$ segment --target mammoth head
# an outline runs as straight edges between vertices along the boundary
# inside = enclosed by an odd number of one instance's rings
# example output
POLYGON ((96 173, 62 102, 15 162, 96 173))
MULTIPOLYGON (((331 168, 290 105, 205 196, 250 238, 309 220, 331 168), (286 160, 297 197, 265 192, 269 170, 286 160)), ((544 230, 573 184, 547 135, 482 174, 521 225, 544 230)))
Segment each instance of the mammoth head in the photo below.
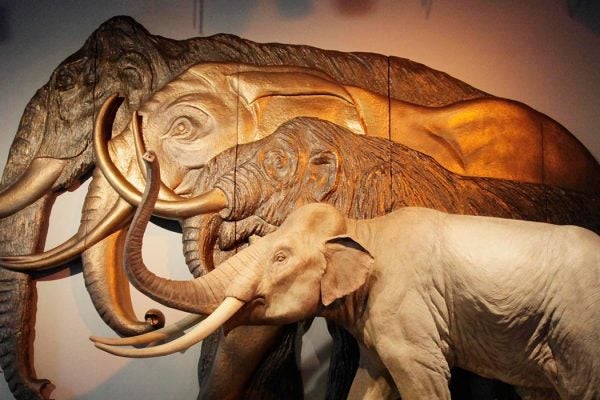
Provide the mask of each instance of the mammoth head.
POLYGON ((48 83, 37 92, 26 108, 10 152, 3 183, 11 185, 0 192, 0 218, 10 215, 31 204, 47 193, 67 188, 77 181, 93 165, 94 159, 91 143, 94 114, 110 93, 119 92, 124 98, 123 106, 116 119, 116 130, 123 129, 131 113, 160 85, 172 75, 164 60, 146 30, 130 18, 119 17, 104 23, 86 42, 83 47, 64 61, 53 73, 48 83))
POLYGON ((235 63, 204 63, 193 66, 163 87, 141 106, 138 112, 143 122, 143 137, 147 147, 154 150, 163 168, 162 179, 166 186, 173 188, 182 185, 177 194, 188 194, 194 176, 185 180, 189 172, 202 167, 212 158, 223 151, 236 145, 256 141, 273 133, 279 125, 296 116, 312 116, 334 121, 356 133, 365 133, 359 113, 352 98, 345 88, 321 72, 313 69, 296 67, 255 66, 235 63))

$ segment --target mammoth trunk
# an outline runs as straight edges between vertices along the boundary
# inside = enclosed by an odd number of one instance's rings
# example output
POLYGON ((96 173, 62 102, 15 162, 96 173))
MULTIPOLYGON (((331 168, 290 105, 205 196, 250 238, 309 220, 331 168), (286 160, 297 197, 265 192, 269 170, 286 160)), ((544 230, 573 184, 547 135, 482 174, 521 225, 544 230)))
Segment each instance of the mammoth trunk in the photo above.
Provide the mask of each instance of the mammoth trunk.
MULTIPOLYGON (((33 364, 33 341, 35 329, 36 291, 35 283, 30 275, 11 271, 0 268, 0 331, 0 366, 10 389, 17 399, 48 399, 52 387, 49 381, 44 379, 37 379, 33 364)), ((0 254, 4 255, 30 253, 38 251, 43 243, 42 233, 47 222, 45 217, 46 211, 53 199, 49 196, 45 196, 31 207, 0 221, 0 254)))
POLYGON ((249 163, 245 165, 243 173, 230 173, 222 176, 215 186, 224 192, 227 198, 228 208, 221 213, 225 220, 234 220, 238 221, 253 215, 256 211, 256 206, 266 202, 265 200, 276 194, 275 188, 267 182, 271 181, 255 163, 249 163))
MULTIPOLYGON (((128 283, 122 268, 122 252, 125 229, 121 229, 101 241, 88 249, 82 254, 83 272, 86 286, 93 303, 99 314, 108 325, 119 334, 127 336, 141 334, 155 329, 160 324, 155 321, 139 321, 136 317, 131 302, 128 283)), ((119 198, 110 187, 100 172, 96 169, 88 190, 83 209, 79 235, 84 235, 102 220, 119 198)))
MULTIPOLYGON (((36 302, 37 294, 34 281, 29 275, 0 268, 0 344, 0 367, 12 393, 17 399, 44 399, 49 397, 52 388, 48 380, 37 379, 33 364, 33 350, 36 302)), ((47 213, 54 196, 47 194, 31 206, 12 215, 0 220, 0 252, 1 256, 35 253, 43 248, 45 227, 47 226, 47 213)), ((2 186, 21 174, 30 164, 40 143, 46 116, 46 103, 48 90, 45 85, 36 94, 28 104, 23 115, 3 173, 2 186)))
POLYGON ((144 231, 149 221, 159 191, 160 173, 158 163, 152 153, 148 152, 144 157, 147 164, 148 183, 140 205, 136 212, 127 235, 124 258, 126 270, 131 282, 138 290, 164 305, 186 311, 201 314, 211 314, 227 295, 238 298, 243 301, 248 301, 253 293, 255 282, 254 275, 251 271, 256 270, 256 261, 258 257, 251 252, 245 252, 244 258, 239 254, 221 265, 216 269, 205 275, 190 281, 176 281, 163 278, 156 275, 147 268, 142 257, 142 247, 144 231))
POLYGON ((184 257, 188 268, 194 277, 198 277, 214 269, 214 263, 213 254, 219 230, 223 221, 219 214, 206 214, 185 219, 183 222, 183 233, 182 237, 184 257))

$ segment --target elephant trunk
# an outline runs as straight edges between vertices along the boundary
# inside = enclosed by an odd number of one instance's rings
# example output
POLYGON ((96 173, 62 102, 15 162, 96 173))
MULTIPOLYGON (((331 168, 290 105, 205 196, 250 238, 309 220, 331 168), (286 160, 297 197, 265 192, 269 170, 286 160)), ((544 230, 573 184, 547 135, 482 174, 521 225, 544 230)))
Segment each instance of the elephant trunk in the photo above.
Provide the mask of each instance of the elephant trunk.
POLYGON ((241 253, 230 259, 211 272, 194 280, 188 281, 176 281, 158 277, 147 268, 142 257, 142 245, 144 232, 153 210, 153 205, 157 198, 159 190, 160 174, 158 163, 153 153, 149 152, 144 155, 147 166, 148 181, 140 206, 136 212, 127 236, 124 257, 126 270, 131 282, 138 290, 164 305, 185 311, 200 314, 211 314, 226 296, 234 297, 242 301, 248 301, 252 299, 256 285, 255 275, 253 271, 258 258, 252 251, 241 253))
POLYGON ((223 221, 219 214, 205 214, 185 219, 182 226, 183 232, 182 236, 184 257, 188 268, 194 277, 198 277, 207 273, 215 268, 214 259, 214 250, 218 235, 219 229, 223 221))
MULTIPOLYGON (((0 367, 4 374, 4 378, 16 399, 49 399, 52 386, 48 380, 37 378, 33 363, 37 292, 34 281, 30 275, 0 268, 0 345, 0 367)), ((43 246, 45 228, 48 222, 48 211, 54 199, 54 195, 48 194, 29 207, 0 220, 0 254, 4 256, 36 252, 43 246)), ((29 102, 23 115, 2 176, 2 186, 8 182, 14 182, 16 177, 23 175, 23 171, 30 165, 32 156, 36 154, 42 132, 39 128, 44 126, 46 114, 46 103, 48 88, 44 85, 29 102)))
POLYGON ((228 207, 221 211, 220 213, 224 220, 232 220, 239 221, 256 214, 257 209, 257 205, 265 204, 267 199, 276 194, 273 186, 267 182, 273 181, 254 163, 250 162, 242 164, 242 168, 236 169, 234 172, 223 175, 215 185, 215 188, 219 190, 226 195, 228 207))
MULTIPOLYGON (((122 251, 126 230, 121 228, 83 252, 82 259, 84 280, 92 301, 99 314, 108 326, 118 333, 127 336, 142 334, 151 331, 164 325, 164 318, 160 312, 154 311, 146 313, 145 317, 146 321, 140 321, 136 318, 131 301, 128 282, 122 269, 122 251)), ((96 170, 89 188, 83 208, 79 234, 83 235, 93 227, 99 224, 119 199, 98 170, 96 170)))

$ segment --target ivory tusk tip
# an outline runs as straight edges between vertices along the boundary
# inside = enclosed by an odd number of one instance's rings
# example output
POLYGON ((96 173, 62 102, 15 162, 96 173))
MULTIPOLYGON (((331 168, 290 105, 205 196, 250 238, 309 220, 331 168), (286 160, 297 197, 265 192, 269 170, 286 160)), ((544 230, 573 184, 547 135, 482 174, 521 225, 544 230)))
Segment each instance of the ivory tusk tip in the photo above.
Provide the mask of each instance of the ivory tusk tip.
POLYGON ((119 344, 120 338, 108 338, 104 337, 90 336, 89 339, 95 344, 101 344, 114 346, 117 345, 122 345, 124 344, 119 344))
POLYGON ((99 349, 114 355, 120 356, 120 354, 116 353, 112 346, 97 342, 94 342, 94 346, 99 349))

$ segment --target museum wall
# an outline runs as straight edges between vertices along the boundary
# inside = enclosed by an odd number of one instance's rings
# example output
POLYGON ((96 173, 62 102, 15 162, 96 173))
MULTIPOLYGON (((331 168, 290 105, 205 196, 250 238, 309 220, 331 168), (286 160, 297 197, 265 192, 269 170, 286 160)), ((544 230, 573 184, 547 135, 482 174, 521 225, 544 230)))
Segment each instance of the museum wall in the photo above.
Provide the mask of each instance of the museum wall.
MULTIPOLYGON (((56 66, 79 47, 98 25, 114 15, 131 15, 152 33, 176 39, 226 32, 256 41, 307 44, 326 49, 372 52, 408 58, 445 72, 491 94, 521 101, 559 121, 578 137, 596 157, 600 159, 600 68, 600 28, 588 15, 595 10, 568 10, 569 0, 495 1, 483 0, 296 1, 205 1, 191 0, 169 1, 30 1, 0 2, 0 117, 2 124, 0 139, 0 165, 4 165, 24 107, 35 91, 45 83, 56 66)), ((38 283, 38 317, 36 326, 35 361, 38 376, 48 378, 57 385, 53 397, 59 399, 119 399, 131 397, 193 399, 198 391, 196 368, 200 347, 159 359, 130 360, 115 357, 95 349, 88 339, 90 335, 114 336, 96 314, 85 288, 82 276, 75 268, 48 276, 38 283)), ((144 254, 159 274, 176 278, 187 278, 179 235, 153 226, 147 231, 144 254)), ((46 249, 58 244, 76 232, 85 192, 85 188, 59 196, 52 211, 46 249)), ((304 341, 304 372, 310 399, 317 398, 327 359, 327 336, 322 322, 318 322, 304 341)), ((134 291, 135 309, 141 317, 148 308, 165 309, 134 291)), ((0 382, 0 399, 12 398, 3 378, 0 382)), ((169 310, 167 320, 174 321, 183 314, 169 310)))

